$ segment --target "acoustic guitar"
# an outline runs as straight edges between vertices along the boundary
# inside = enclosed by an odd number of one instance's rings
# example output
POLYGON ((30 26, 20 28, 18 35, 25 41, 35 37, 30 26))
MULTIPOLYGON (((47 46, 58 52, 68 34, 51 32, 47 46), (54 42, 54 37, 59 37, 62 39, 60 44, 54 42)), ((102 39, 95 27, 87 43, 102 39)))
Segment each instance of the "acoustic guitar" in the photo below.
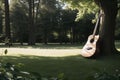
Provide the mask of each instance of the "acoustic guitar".
POLYGON ((82 47, 81 55, 84 57, 90 57, 94 56, 99 53, 99 37, 100 39, 99 35, 96 35, 96 32, 98 25, 101 15, 101 13, 98 17, 94 30, 92 35, 89 36, 87 41, 83 48, 82 47))
POLYGON ((87 42, 83 48, 81 52, 81 55, 85 57, 92 57, 94 55, 99 53, 99 45, 98 47, 99 41, 99 35, 94 35, 96 36, 90 35, 88 38, 87 42))

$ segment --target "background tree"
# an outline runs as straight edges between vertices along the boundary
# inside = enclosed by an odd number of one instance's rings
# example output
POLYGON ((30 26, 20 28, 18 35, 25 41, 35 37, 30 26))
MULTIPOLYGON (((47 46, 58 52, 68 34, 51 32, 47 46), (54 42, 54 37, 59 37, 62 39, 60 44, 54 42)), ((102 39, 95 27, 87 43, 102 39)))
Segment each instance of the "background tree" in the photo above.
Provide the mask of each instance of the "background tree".
POLYGON ((73 10, 73 11, 69 9, 64 9, 66 10, 62 10, 62 15, 63 13, 62 18, 62 26, 63 28, 61 32, 63 32, 62 36, 63 35, 65 36, 62 38, 66 44, 68 41, 71 41, 69 42, 73 44, 74 42, 75 44, 75 34, 76 36, 75 31, 76 33, 75 29, 77 22, 74 21, 76 17, 77 11, 73 10), (69 36, 68 37, 68 35, 69 35, 69 36), (71 40, 69 40, 69 39, 70 39, 71 40))
POLYGON ((11 34, 10 23, 9 10, 9 1, 8 0, 4 0, 4 4, 5 12, 5 34, 6 40, 7 38, 10 42, 11 40, 11 34))
POLYGON ((52 38, 53 36, 52 32, 53 33, 55 28, 54 28, 56 24, 57 20, 56 21, 56 16, 57 6, 56 6, 58 2, 55 0, 42 0, 41 5, 41 14, 40 12, 41 16, 41 20, 40 18, 41 23, 41 27, 38 27, 42 30, 40 31, 42 34, 41 33, 42 37, 41 35, 42 39, 43 40, 46 45, 49 40, 50 42, 50 38, 52 38))
MULTIPOLYGON (((13 4, 11 4, 13 7, 14 8, 13 11, 14 12, 15 7, 17 11, 17 7, 23 12, 20 12, 21 18, 22 19, 24 20, 19 22, 21 22, 25 24, 27 23, 27 25, 23 25, 27 27, 23 30, 24 33, 22 35, 25 33, 27 39, 26 40, 28 43, 28 45, 35 45, 36 39, 36 33, 35 29, 36 31, 35 24, 35 23, 37 20, 38 6, 40 5, 38 5, 40 1, 41 0, 18 0, 14 1, 14 0, 10 2, 12 2, 16 5, 14 7, 13 4)), ((24 24, 21 24, 18 26, 22 25, 24 24)), ((21 38, 20 38, 21 40, 23 39, 21 38)), ((14 17, 14 14, 13 15, 14 17)))
POLYGON ((34 21, 34 0, 28 0, 29 10, 29 39, 28 44, 31 45, 35 45, 35 34, 34 21))
MULTIPOLYGON (((69 9, 64 7, 66 5, 63 3, 55 0, 49 1, 51 0, 35 0, 34 5, 34 24, 35 32, 36 42, 44 42, 46 45, 49 42, 70 43, 68 42, 74 43, 79 42, 83 42, 84 40, 84 38, 79 36, 83 36, 83 33, 87 33, 82 30, 84 29, 82 28, 87 28, 87 25, 86 27, 79 27, 86 25, 88 18, 88 23, 89 21, 92 26, 92 23, 90 22, 92 19, 90 18, 89 20, 89 15, 87 18, 86 16, 86 19, 82 18, 81 21, 77 22, 74 21, 76 17, 76 15, 78 11, 76 10, 73 11, 69 9)), ((29 28, 29 9, 28 1, 16 0, 12 0, 10 5, 12 6, 11 9, 11 18, 12 30, 14 38, 14 42, 28 42, 30 38, 30 36, 28 36, 34 33, 32 32, 31 34, 28 30, 32 28, 29 28)), ((85 30, 89 31, 90 27, 91 28, 89 24, 88 30, 86 29, 83 30, 85 30)), ((89 34, 85 34, 84 37, 87 37, 88 35, 89 34)))
POLYGON ((0 34, 2 34, 3 30, 3 23, 2 25, 3 21, 3 13, 1 7, 0 10, 0 34))
POLYGON ((27 5, 22 3, 18 0, 12 0, 11 3, 11 18, 10 16, 11 20, 11 24, 13 35, 13 41, 16 42, 21 42, 19 43, 23 44, 23 42, 28 42, 28 17, 27 12, 28 14, 28 9, 27 5))

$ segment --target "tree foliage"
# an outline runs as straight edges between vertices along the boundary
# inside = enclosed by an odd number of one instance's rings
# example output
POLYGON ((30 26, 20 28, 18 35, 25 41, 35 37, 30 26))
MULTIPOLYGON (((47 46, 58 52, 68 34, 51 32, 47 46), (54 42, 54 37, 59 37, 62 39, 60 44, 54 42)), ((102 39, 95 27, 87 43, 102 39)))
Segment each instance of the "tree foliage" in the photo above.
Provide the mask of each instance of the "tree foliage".
MULTIPOLYGON (((43 43, 53 42, 66 43, 68 42, 73 43, 78 42, 82 42, 86 40, 89 34, 91 34, 94 26, 94 22, 93 24, 92 21, 95 17, 95 13, 98 11, 98 7, 93 0, 52 0, 34 0, 34 4, 32 8, 32 18, 33 16, 32 21, 34 21, 34 26, 33 30, 32 28, 29 27, 31 23, 28 21, 30 20, 29 15, 29 5, 28 1, 30 0, 11 0, 10 4, 10 16, 11 30, 12 34, 13 42, 22 42, 20 43, 27 42, 27 44, 29 40, 29 36, 33 34, 34 33, 35 42, 45 42, 43 43), (35 29, 35 32, 32 31, 35 29), (28 31, 31 30, 31 32, 28 31), (34 7, 34 11, 33 9, 34 7)), ((0 31, 1 32, 5 33, 2 31, 5 25, 4 22, 4 8, 3 3, 4 2, 0 1, 0 31)), ((119 39, 119 33, 120 35, 119 28, 119 15, 118 15, 116 31, 116 39, 119 39)), ((33 39, 32 36, 31 38, 33 39)))
POLYGON ((78 11, 76 20, 77 22, 80 18, 84 18, 82 17, 87 14, 89 14, 93 13, 91 14, 96 13, 97 10, 98 12, 98 6, 91 0, 61 0, 66 3, 69 8, 73 9, 77 9, 78 11))
POLYGON ((24 41, 28 41, 27 37, 28 35, 28 17, 27 6, 25 4, 21 4, 19 1, 15 0, 15 3, 14 1, 14 0, 13 0, 11 10, 11 20, 12 24, 10 25, 12 25, 13 35, 15 39, 12 39, 16 42, 17 41, 23 42, 24 41))

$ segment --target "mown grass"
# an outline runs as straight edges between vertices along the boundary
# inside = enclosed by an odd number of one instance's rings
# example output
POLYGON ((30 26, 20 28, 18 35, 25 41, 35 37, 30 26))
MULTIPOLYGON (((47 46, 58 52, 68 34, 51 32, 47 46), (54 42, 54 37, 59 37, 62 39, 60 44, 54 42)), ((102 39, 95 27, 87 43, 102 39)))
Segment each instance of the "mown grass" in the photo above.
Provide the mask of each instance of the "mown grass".
MULTIPOLYGON (((116 53, 116 55, 101 57, 97 59, 89 59, 83 58, 83 57, 79 55, 75 56, 61 57, 49 57, 33 56, 21 56, 17 57, 13 56, 6 56, 3 58, 5 62, 10 62, 14 64, 21 63, 25 65, 22 67, 21 68, 22 70, 27 71, 33 72, 37 72, 43 76, 55 76, 60 73, 64 73, 66 77, 68 77, 69 80, 85 80, 90 77, 88 76, 92 76, 96 73, 104 71, 109 73, 112 74, 113 74, 117 71, 115 70, 120 70, 120 56, 119 54, 117 55, 116 53)), ((74 45, 69 46, 71 45, 54 45, 50 46, 51 44, 49 45, 44 45, 46 46, 43 47, 38 46, 40 47, 38 48, 45 48, 45 47, 48 48, 52 49, 53 48, 64 49, 66 49, 65 47, 72 49, 73 48, 81 48, 81 46, 76 45, 72 46, 74 45), (50 48, 50 47, 53 47, 51 48, 50 48)), ((116 44, 117 49, 118 48, 120 48, 120 44, 118 41, 116 44)))
POLYGON ((32 56, 28 56, 14 57, 10 56, 4 57, 4 60, 8 62, 15 63, 13 64, 22 63, 25 65, 22 67, 21 68, 22 70, 27 71, 33 72, 37 72, 43 76, 55 76, 60 73, 65 73, 65 74, 69 79, 70 80, 86 80, 86 78, 90 77, 88 76, 93 76, 94 74, 99 72, 102 71, 108 72, 112 74, 115 74, 113 73, 117 70, 120 70, 120 65, 119 60, 120 62, 120 56, 118 56, 114 55, 114 56, 103 57, 98 59, 87 59, 80 56, 76 56, 62 57, 44 57, 32 56))

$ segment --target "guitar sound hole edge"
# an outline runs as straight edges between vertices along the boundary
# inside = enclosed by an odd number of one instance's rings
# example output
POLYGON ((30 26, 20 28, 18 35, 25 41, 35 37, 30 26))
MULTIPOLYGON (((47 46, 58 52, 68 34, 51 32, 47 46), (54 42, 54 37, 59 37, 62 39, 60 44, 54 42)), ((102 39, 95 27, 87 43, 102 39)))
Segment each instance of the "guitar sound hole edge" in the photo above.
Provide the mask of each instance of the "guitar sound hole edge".
POLYGON ((88 47, 87 50, 91 50, 92 48, 93 47, 88 47))
POLYGON ((90 41, 90 43, 93 43, 94 42, 94 38, 93 37, 90 41))

